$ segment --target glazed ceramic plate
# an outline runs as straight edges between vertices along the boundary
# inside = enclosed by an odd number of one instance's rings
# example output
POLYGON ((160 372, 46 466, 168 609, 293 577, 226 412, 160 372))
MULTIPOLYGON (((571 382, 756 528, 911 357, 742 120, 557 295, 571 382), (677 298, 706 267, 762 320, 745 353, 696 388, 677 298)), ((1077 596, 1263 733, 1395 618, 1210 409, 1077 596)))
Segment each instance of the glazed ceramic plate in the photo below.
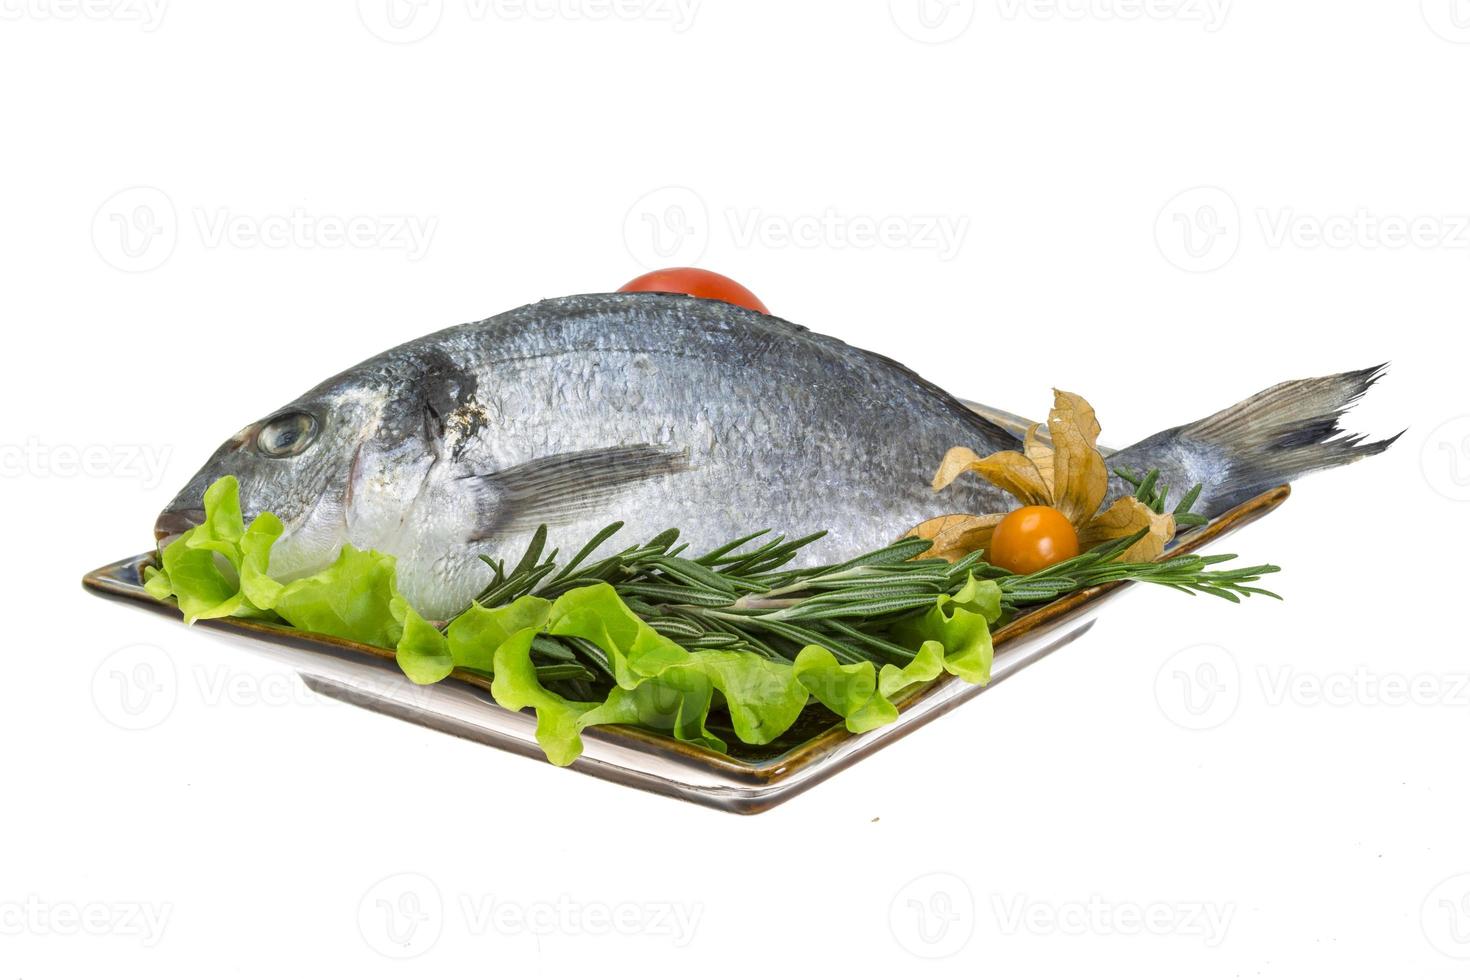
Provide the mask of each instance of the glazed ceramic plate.
MULTIPOLYGON (((899 697, 900 718, 894 724, 860 735, 850 734, 836 717, 815 706, 775 743, 758 747, 741 746, 728 731, 718 732, 733 746, 730 755, 678 741, 661 733, 630 726, 599 726, 584 732, 584 753, 570 768, 614 782, 738 813, 758 813, 806 790, 976 696, 1089 631, 1102 605, 1129 584, 1113 583, 1076 593, 1019 617, 995 631, 992 681, 982 688, 948 675, 899 697)), ((200 622, 197 626, 250 645, 285 661, 317 692, 441 731, 545 761, 534 739, 534 715, 506 710, 492 701, 487 680, 459 671, 434 686, 416 686, 401 675, 390 651, 250 620, 227 618, 200 622)), ((180 619, 176 606, 149 596, 141 587, 141 569, 153 560, 152 552, 109 564, 84 576, 83 585, 94 593, 180 619)), ((1191 552, 1276 509, 1287 497, 1290 489, 1283 486, 1253 499, 1177 539, 1168 554, 1191 552)))

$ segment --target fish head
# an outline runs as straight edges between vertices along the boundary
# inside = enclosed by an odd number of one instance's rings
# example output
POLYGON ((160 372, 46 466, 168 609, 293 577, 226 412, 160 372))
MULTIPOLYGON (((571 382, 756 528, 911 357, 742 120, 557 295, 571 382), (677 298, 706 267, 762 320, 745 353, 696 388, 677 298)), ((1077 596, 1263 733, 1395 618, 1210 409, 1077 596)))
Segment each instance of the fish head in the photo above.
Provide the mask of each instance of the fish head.
POLYGON ((249 424, 225 441, 156 518, 155 531, 160 547, 204 520, 203 499, 205 491, 221 477, 234 476, 238 482, 241 510, 247 524, 267 510, 281 520, 284 530, 272 552, 271 573, 308 573, 326 566, 334 559, 346 537, 346 514, 351 502, 353 472, 365 445, 383 431, 382 421, 388 402, 382 386, 339 379, 313 390, 249 424))

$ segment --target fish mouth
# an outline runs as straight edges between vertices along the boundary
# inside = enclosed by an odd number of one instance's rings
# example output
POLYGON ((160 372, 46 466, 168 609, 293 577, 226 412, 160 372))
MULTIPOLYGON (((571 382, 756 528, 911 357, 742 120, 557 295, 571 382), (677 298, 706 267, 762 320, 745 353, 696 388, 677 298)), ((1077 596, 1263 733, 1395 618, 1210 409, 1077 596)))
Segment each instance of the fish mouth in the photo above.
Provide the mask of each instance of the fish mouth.
POLYGON ((189 530, 203 523, 205 519, 205 511, 199 507, 174 510, 166 510, 159 515, 155 523, 154 532, 158 547, 162 549, 189 530))

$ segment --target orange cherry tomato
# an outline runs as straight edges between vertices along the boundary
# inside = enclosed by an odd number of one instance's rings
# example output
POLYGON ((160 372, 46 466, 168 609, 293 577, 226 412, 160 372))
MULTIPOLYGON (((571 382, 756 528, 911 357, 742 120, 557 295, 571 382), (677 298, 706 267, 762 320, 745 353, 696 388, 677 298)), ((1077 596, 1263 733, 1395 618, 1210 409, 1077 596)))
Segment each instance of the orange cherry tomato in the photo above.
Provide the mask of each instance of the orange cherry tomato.
POLYGON ((706 270, 689 267, 677 267, 654 271, 638 277, 621 287, 618 292, 660 292, 677 293, 726 302, 767 314, 769 310, 751 291, 728 277, 706 270))
POLYGON ((1007 515, 994 529, 987 558, 990 563, 1018 574, 1029 574, 1078 555, 1079 543, 1075 529, 1061 512, 1049 506, 1025 506, 1007 515))

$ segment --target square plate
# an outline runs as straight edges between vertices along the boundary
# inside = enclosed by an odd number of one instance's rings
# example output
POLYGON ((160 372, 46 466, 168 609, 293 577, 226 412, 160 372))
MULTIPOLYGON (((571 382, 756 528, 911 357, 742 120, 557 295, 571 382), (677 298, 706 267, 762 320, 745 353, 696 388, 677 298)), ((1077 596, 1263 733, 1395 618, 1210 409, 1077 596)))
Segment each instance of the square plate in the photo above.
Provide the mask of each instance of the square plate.
MULTIPOLYGON (((584 753, 570 768, 621 784, 737 813, 759 813, 793 797, 970 699, 1089 631, 1102 604, 1130 584, 1119 582, 1083 590, 1017 617, 995 631, 992 679, 986 687, 970 685, 949 674, 898 697, 899 719, 893 724, 859 735, 848 732, 839 719, 819 707, 809 708, 789 731, 770 745, 743 746, 711 719, 711 728, 731 743, 730 755, 675 740, 672 736, 630 725, 596 726, 583 732, 584 753)), ((198 622, 199 626, 243 641, 289 664, 313 691, 421 725, 538 759, 545 759, 534 738, 535 715, 502 708, 491 699, 488 680, 458 671, 436 685, 417 686, 400 674, 391 651, 252 620, 225 618, 198 622)), ((151 552, 109 564, 85 575, 82 585, 91 592, 177 618, 182 616, 171 602, 156 600, 142 589, 141 570, 155 559, 151 552)), ((1271 512, 1290 495, 1284 485, 1260 495, 1176 539, 1167 556, 1191 552, 1271 512)))

